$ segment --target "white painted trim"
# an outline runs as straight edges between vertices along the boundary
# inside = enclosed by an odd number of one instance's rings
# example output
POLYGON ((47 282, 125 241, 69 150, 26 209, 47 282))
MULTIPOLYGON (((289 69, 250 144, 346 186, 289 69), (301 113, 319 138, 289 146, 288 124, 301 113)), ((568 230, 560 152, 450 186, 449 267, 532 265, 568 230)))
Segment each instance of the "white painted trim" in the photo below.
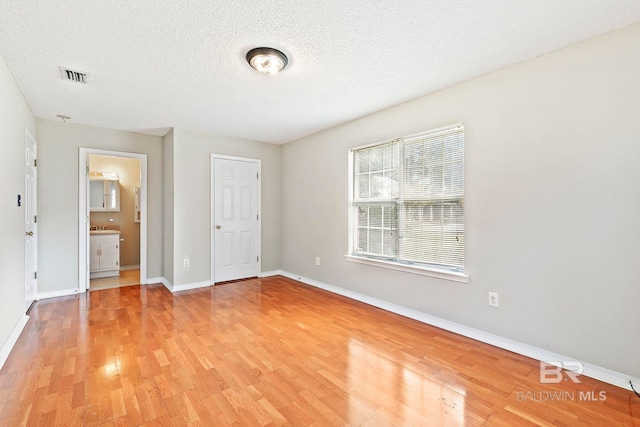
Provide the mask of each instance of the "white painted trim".
POLYGON ((156 277, 154 278, 147 278, 146 282, 142 284, 159 284, 164 283, 162 282, 167 280, 163 277, 156 277))
POLYGON ((195 282, 184 284, 177 285, 173 285, 171 291, 173 293, 181 291, 189 290, 194 289, 208 287, 212 286, 212 283, 209 281, 202 281, 198 282, 195 282))
POLYGON ((88 203, 88 187, 87 189, 88 177, 86 170, 88 163, 88 155, 94 155, 113 156, 127 158, 132 158, 140 160, 140 181, 141 195, 140 206, 141 210, 140 231, 140 283, 146 283, 147 269, 147 203, 148 191, 147 154, 123 152, 79 147, 79 167, 78 171, 79 187, 79 197, 78 232, 79 240, 79 273, 78 291, 83 292, 87 290, 90 281, 88 264, 89 256, 89 235, 87 223, 87 218, 90 213, 88 203))
POLYGON ((24 314, 23 314, 14 327, 4 343, 0 349, 0 369, 3 367, 8 357, 16 343, 21 333, 25 327, 30 317, 24 314))
POLYGON ((283 271, 281 270, 273 270, 271 271, 261 272, 258 277, 262 278, 263 277, 268 277, 280 275, 283 275, 283 271))
POLYGON ((194 282, 185 284, 177 285, 173 285, 170 281, 163 277, 159 278, 154 278, 147 281, 147 284, 155 284, 160 283, 166 287, 169 291, 173 293, 188 290, 207 287, 212 286, 211 282, 207 281, 194 282))
POLYGON ((120 267, 120 271, 126 271, 140 269, 140 265, 131 265, 129 266, 122 266, 120 267))
POLYGON ((351 255, 344 255, 347 261, 369 265, 416 274, 428 276, 453 281, 463 283, 469 283, 469 276, 463 273, 432 268, 426 266, 422 266, 403 264, 395 262, 351 255))
MULTIPOLYGON (((565 356, 526 344, 463 325, 385 301, 322 282, 285 271, 282 271, 282 276, 356 300, 397 314, 485 343, 526 356, 539 361, 549 362, 556 361, 573 361, 573 358, 565 356)), ((634 377, 602 367, 588 363, 583 363, 584 370, 582 375, 631 391, 629 380, 636 384, 640 384, 640 378, 634 377)))
MULTIPOLYGON (((25 171, 25 199, 21 200, 25 207, 25 224, 28 210, 26 205, 33 202, 36 217, 37 219, 38 212, 38 170, 37 165, 33 169, 35 187, 35 191, 31 200, 26 200, 26 168, 25 171)), ((36 273, 36 277, 34 280, 33 298, 37 299, 38 287, 37 270, 38 272, 38 224, 36 220, 33 226, 34 237, 33 238, 35 255, 33 269, 36 273)), ((27 282, 31 280, 30 277, 31 271, 26 271, 28 267, 26 248, 26 239, 24 245, 25 259, 25 308, 28 309, 34 301, 27 300, 28 296, 26 294, 27 282)), ((38 144, 36 140, 25 126, 25 139, 24 143, 26 152, 27 139, 33 144, 35 157, 37 163, 38 155, 38 144)))
POLYGON ((261 225, 262 221, 261 202, 261 184, 262 180, 261 163, 261 159, 239 157, 235 156, 230 156, 210 153, 210 170, 210 229, 209 233, 210 241, 210 284, 215 284, 215 241, 214 237, 215 223, 215 170, 214 165, 216 159, 231 160, 256 163, 258 176, 257 191, 257 212, 259 220, 257 226, 258 230, 257 243, 257 254, 258 258, 257 275, 260 276, 262 263, 261 246, 261 225))
POLYGON ((347 166, 348 172, 348 198, 346 201, 348 225, 348 244, 347 248, 349 253, 353 253, 354 243, 354 234, 353 230, 354 224, 354 209, 352 205, 353 201, 354 191, 353 187, 354 179, 354 152, 352 148, 348 152, 348 162, 347 166))
POLYGON ((161 284, 171 292, 173 291, 173 286, 171 282, 167 279, 163 277, 162 277, 160 281, 161 284))
POLYGON ((59 290, 47 292, 42 292, 37 294, 37 300, 46 299, 60 297, 65 296, 74 295, 85 292, 85 290, 80 291, 78 288, 70 288, 72 289, 59 290))

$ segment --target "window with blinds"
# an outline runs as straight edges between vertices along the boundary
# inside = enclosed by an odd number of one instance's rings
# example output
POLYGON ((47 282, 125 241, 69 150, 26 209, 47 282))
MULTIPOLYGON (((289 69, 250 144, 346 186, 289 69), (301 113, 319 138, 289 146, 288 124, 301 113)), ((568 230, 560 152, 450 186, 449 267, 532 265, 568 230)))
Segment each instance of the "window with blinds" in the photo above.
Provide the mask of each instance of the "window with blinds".
POLYGON ((464 128, 461 123, 453 126, 384 142, 379 144, 351 150, 352 166, 352 212, 351 225, 352 241, 351 255, 385 260, 399 263, 422 265, 462 272, 464 268, 464 128))

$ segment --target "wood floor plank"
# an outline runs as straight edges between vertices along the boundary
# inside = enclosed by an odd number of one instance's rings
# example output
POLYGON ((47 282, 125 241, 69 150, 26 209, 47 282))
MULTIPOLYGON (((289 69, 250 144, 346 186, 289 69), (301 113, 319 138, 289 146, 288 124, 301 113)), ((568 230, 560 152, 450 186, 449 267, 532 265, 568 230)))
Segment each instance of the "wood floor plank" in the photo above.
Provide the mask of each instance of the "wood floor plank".
POLYGON ((581 383, 539 384, 539 362, 278 276, 269 278, 244 280, 209 288, 171 294, 161 285, 129 286, 40 301, 32 309, 28 323, 0 373, 0 425, 147 426, 321 426, 330 425, 381 426, 447 425, 468 427, 530 425, 569 426, 640 426, 640 399, 628 391, 581 376, 581 383))

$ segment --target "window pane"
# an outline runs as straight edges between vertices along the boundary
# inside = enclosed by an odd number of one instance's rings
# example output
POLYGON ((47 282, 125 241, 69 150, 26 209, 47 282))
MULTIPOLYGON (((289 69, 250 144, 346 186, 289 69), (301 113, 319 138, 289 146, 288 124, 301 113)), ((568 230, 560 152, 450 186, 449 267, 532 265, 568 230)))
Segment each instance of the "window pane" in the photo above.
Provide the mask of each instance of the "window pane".
POLYGON ((443 162, 449 163, 455 161, 457 157, 456 153, 458 148, 457 141, 458 138, 454 135, 448 135, 444 137, 443 156, 443 162))
POLYGON ((369 159, 370 157, 369 150, 359 150, 356 155, 356 174, 365 172, 369 172, 370 168, 369 163, 369 159))
POLYGON ((355 226, 354 245, 354 252, 361 252, 381 256, 397 258, 397 214, 398 210, 395 205, 369 205, 356 207, 354 219, 356 222, 355 226))
POLYGON ((378 229, 369 229, 369 248, 368 252, 372 254, 382 255, 382 230, 378 229))
POLYGON ((396 258, 397 256, 397 240, 396 231, 384 230, 383 233, 383 254, 389 257, 396 258))
POLYGON ((371 157, 371 171, 381 171, 383 168, 383 164, 384 146, 378 146, 371 149, 370 155, 371 157))
POLYGON ((437 197, 443 195, 443 166, 440 164, 435 164, 426 170, 428 186, 427 184, 426 189, 426 196, 430 196, 437 197))
POLYGON ((385 193, 384 189, 385 185, 385 179, 382 172, 376 173, 371 173, 371 198, 378 198, 382 197, 385 193))
POLYGON ((354 151, 356 168, 354 175, 356 195, 360 202, 370 198, 378 202, 354 209, 356 233, 354 237, 354 250, 361 250, 366 253, 409 262, 444 265, 462 268, 464 263, 464 140, 463 127, 459 125, 448 129, 429 132, 354 151))
POLYGON ((415 195, 424 194, 427 187, 429 183, 429 177, 426 175, 423 167, 415 167, 411 168, 405 168, 405 185, 403 190, 405 198, 410 198, 415 195))
POLYGON ((384 146, 384 152, 383 167, 385 170, 394 169, 396 168, 398 163, 397 158, 398 160, 398 155, 397 144, 388 144, 384 146))
POLYGON ((398 197, 399 189, 400 185, 398 181, 398 149, 399 145, 398 141, 394 141, 376 146, 361 149, 354 151, 354 179, 355 183, 354 188, 354 192, 357 198, 362 199, 370 198, 381 199, 394 199, 398 197))
POLYGON ((423 137, 413 137, 406 143, 405 152, 413 156, 420 152, 423 156, 423 168, 416 166, 419 162, 411 156, 403 158, 406 182, 401 197, 406 201, 403 205, 405 210, 399 214, 404 219, 401 231, 403 238, 399 258, 411 261, 462 267, 464 262, 464 151, 462 127, 445 131, 434 136, 427 134, 423 137))
POLYGON ((464 238, 463 211, 462 204, 445 202, 427 203, 412 203, 405 206, 406 213, 405 220, 405 236, 400 257, 409 261, 453 265, 462 265, 463 260, 464 238))
POLYGON ((356 251, 359 252, 368 252, 368 232, 367 228, 361 227, 356 229, 357 231, 356 241, 358 242, 357 245, 356 251))
POLYGON ((455 183, 453 193, 450 194, 460 197, 464 196, 464 163, 462 159, 460 159, 454 163, 453 168, 455 171, 455 183))
POLYGON ((419 167, 423 166, 424 162, 423 144, 406 144, 404 147, 404 162, 406 168, 412 168, 419 167))
POLYGON ((381 228, 382 226, 382 206, 372 206, 370 207, 369 208, 369 227, 374 227, 381 228))
POLYGON ((425 141, 425 163, 433 165, 435 164, 442 163, 443 159, 443 142, 441 138, 436 138, 425 141))
POLYGON ((356 186, 357 190, 357 197, 362 198, 369 198, 370 188, 370 182, 369 184, 370 174, 357 175, 357 182, 356 186))
POLYGON ((385 207, 384 214, 384 228, 393 230, 397 229, 397 206, 389 206, 385 207))
POLYGON ((442 186, 443 190, 443 194, 456 194, 457 192, 456 184, 457 178, 457 172, 453 167, 449 167, 444 169, 443 176, 443 181, 442 186))
POLYGON ((397 170, 390 171, 385 171, 385 178, 384 193, 386 198, 393 199, 397 199, 399 196, 400 185, 399 178, 399 174, 397 170))
POLYGON ((358 226, 364 226, 364 227, 368 226, 368 207, 364 206, 360 206, 359 208, 358 206, 358 226))

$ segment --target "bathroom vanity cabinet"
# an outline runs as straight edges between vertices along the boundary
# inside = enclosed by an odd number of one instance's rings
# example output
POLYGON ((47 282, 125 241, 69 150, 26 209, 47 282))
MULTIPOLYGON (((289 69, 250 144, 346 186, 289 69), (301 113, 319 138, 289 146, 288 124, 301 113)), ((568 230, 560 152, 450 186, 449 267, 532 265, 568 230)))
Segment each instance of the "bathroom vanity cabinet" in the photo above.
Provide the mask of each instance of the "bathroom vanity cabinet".
POLYGON ((120 244, 120 231, 103 230, 99 231, 90 231, 90 279, 107 277, 119 276, 120 244))

